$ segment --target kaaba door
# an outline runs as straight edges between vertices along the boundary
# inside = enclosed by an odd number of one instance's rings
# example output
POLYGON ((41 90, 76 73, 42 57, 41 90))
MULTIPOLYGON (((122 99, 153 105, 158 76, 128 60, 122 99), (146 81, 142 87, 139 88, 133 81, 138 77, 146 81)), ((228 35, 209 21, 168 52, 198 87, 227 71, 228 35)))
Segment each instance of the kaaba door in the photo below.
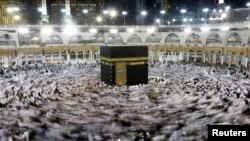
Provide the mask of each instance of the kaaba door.
POLYGON ((123 85, 127 83, 127 77, 126 66, 126 62, 116 62, 116 84, 119 85, 123 85))

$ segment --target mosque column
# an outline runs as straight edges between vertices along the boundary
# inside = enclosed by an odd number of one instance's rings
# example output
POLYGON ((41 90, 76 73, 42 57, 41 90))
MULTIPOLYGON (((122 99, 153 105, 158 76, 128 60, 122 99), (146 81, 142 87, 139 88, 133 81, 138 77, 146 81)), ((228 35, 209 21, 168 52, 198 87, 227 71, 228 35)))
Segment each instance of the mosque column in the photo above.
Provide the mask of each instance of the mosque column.
POLYGON ((92 60, 94 60, 95 59, 94 54, 96 53, 92 52, 92 60))
POLYGON ((86 60, 86 54, 83 50, 82 54, 83 52, 83 60, 86 60))
POLYGON ((51 53, 51 60, 50 58, 51 62, 52 64, 54 62, 53 59, 54 61, 53 57, 53 53, 51 53))
POLYGON ((232 55, 228 56, 227 55, 228 61, 228 65, 231 65, 232 55))
POLYGON ((197 52, 195 50, 194 55, 194 62, 197 62, 197 52))
POLYGON ((28 64, 28 56, 29 55, 25 54, 25 64, 28 64))
POLYGON ((67 58, 67 62, 70 62, 70 55, 68 51, 66 51, 67 58))
POLYGON ((187 56, 186 60, 188 63, 189 59, 189 52, 187 52, 187 56))
POLYGON ((183 52, 180 51, 179 54, 179 60, 183 60, 183 52))
POLYGON ((22 62, 20 56, 21 55, 17 55, 15 59, 16 65, 20 65, 21 63, 19 62, 22 62))
POLYGON ((211 63, 210 60, 212 60, 211 57, 211 52, 208 53, 208 57, 207 61, 208 59, 207 63, 211 63))
POLYGON ((96 60, 97 59, 101 58, 99 57, 100 55, 99 56, 99 51, 95 54, 97 54, 96 58, 97 56, 96 60))
POLYGON ((171 60, 174 61, 174 55, 172 50, 171 55, 171 60))
POLYGON ((34 62, 36 65, 37 61, 37 57, 35 52, 34 57, 34 62))
POLYGON ((156 55, 155 59, 159 61, 159 58, 160 54, 159 50, 156 50, 156 55))
POLYGON ((92 51, 89 51, 89 58, 87 59, 92 60, 92 51))
POLYGON ((42 53, 42 63, 46 63, 46 60, 45 53, 42 53))
POLYGON ((237 56, 233 56, 233 64, 237 65, 238 64, 237 60, 237 56))
POLYGON ((247 67, 248 62, 248 58, 246 57, 242 57, 242 65, 245 67, 247 67))
POLYGON ((15 59, 15 64, 18 65, 19 65, 19 61, 17 56, 15 59))
POLYGON ((204 52, 202 53, 203 63, 206 63, 206 52, 204 52))
POLYGON ((78 61, 78 52, 75 52, 76 56, 76 61, 78 61))
POLYGON ((91 60, 94 60, 94 53, 95 52, 91 51, 91 60))
POLYGON ((213 64, 216 64, 216 53, 215 53, 212 55, 213 59, 213 64))
POLYGON ((62 54, 63 53, 59 52, 59 58, 60 64, 62 61, 62 54))
POLYGON ((224 57, 223 54, 220 58, 220 62, 222 66, 224 63, 224 57))

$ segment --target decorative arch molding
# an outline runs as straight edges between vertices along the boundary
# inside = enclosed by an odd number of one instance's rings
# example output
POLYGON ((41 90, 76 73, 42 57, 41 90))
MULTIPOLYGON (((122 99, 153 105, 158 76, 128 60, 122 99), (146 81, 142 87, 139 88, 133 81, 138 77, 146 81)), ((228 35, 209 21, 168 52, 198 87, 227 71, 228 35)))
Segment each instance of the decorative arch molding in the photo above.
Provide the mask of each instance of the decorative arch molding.
POLYGON ((133 34, 128 38, 127 43, 142 43, 142 41, 139 35, 135 34, 133 34))
POLYGON ((90 37, 90 43, 104 43, 105 42, 105 38, 103 33, 98 33, 90 37))
POLYGON ((219 34, 215 33, 211 33, 207 38, 206 41, 206 45, 209 45, 207 46, 212 45, 221 45, 222 44, 222 40, 219 34))
POLYGON ((186 40, 186 45, 192 45, 197 46, 198 45, 202 45, 202 40, 200 36, 201 35, 195 34, 197 33, 193 33, 189 35, 186 40))
POLYGON ((239 34, 237 33, 233 33, 229 35, 227 39, 227 45, 230 46, 238 46, 242 45, 242 40, 239 34))
POLYGON ((69 38, 69 39, 68 43, 71 44, 79 44, 84 43, 84 41, 81 35, 77 34, 72 36, 69 38))
POLYGON ((1 34, 0 37, 0 47, 1 45, 6 46, 6 45, 9 46, 7 45, 15 46, 16 44, 15 40, 11 35, 7 34, 1 34))
POLYGON ((123 44, 123 40, 121 36, 118 34, 108 34, 108 43, 111 44, 123 44))
POLYGON ((63 44, 62 38, 58 35, 57 34, 54 34, 50 35, 46 41, 46 44, 63 44))
POLYGON ((148 36, 146 40, 146 43, 160 43, 160 39, 161 40, 159 36, 155 34, 152 34, 148 36))
POLYGON ((180 40, 179 36, 174 33, 172 33, 168 34, 168 35, 165 39, 165 43, 170 44, 180 44, 180 40))

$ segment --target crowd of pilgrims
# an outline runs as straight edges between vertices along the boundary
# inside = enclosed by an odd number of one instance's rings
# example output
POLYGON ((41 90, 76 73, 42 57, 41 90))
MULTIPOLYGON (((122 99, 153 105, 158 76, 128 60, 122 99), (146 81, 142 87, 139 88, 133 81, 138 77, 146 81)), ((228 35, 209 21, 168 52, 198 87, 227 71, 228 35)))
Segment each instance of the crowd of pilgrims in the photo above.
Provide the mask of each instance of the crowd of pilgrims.
MULTIPOLYGON (((36 64, 29 64, 21 66, 0 67, 0 76, 2 79, 7 78, 12 78, 17 76, 23 73, 28 74, 33 73, 37 73, 41 74, 46 73, 57 73, 63 70, 68 67, 73 67, 78 69, 91 68, 97 67, 101 64, 98 61, 94 63, 86 63, 88 62, 83 63, 71 64, 72 63, 66 64, 60 64, 62 63, 54 64, 44 64, 40 63, 36 64)), ((159 62, 154 62, 149 62, 149 67, 153 68, 154 67, 171 67, 169 66, 180 67, 186 69, 190 69, 191 71, 195 71, 204 70, 211 74, 215 73, 223 75, 239 76, 248 79, 250 74, 250 73, 249 69, 243 68, 245 67, 235 66, 231 67, 229 66, 225 67, 217 66, 218 67, 213 66, 209 66, 205 64, 193 65, 195 64, 180 64, 182 63, 175 64, 172 62, 163 62, 165 63, 159 62)))
POLYGON ((29 64, 21 66, 17 66, 1 67, 0 70, 0 77, 4 79, 5 78, 14 78, 18 76, 18 75, 25 74, 37 74, 54 73, 58 73, 64 70, 69 67, 73 67, 79 69, 89 68, 93 68, 97 66, 99 66, 99 64, 98 62, 94 63, 90 63, 84 62, 86 63, 80 63, 74 64, 68 63, 70 64, 60 64, 62 63, 54 64, 44 64, 40 63, 34 64, 29 64))
MULTIPOLYGON (((156 77, 149 77, 149 85, 151 85, 157 88, 163 81, 166 86, 175 86, 179 89, 174 91, 183 92, 184 95, 203 96, 208 100, 215 95, 218 95, 218 98, 225 104, 220 107, 214 107, 217 108, 222 108, 224 112, 228 112, 229 107, 233 105, 232 98, 241 99, 244 101, 245 107, 240 114, 250 117, 250 108, 249 104, 250 94, 249 77, 250 73, 249 69, 238 66, 212 66, 205 64, 190 64, 166 62, 167 63, 157 62, 149 62, 149 76, 150 76, 155 69, 161 69, 164 74, 162 75, 160 74, 156 77), (208 77, 195 77, 192 79, 183 79, 188 77, 181 78, 182 72, 190 72, 199 74, 200 73, 204 74, 208 77), (164 70, 168 70, 170 72, 175 72, 180 71, 180 78, 171 78, 171 73, 166 72, 165 74, 164 70), (226 82, 228 79, 232 79, 232 81, 226 82), (169 81, 164 80, 169 77, 169 81), (234 97, 229 99, 227 96, 234 97), (242 81, 246 81, 248 83, 240 82, 242 81), (215 78, 219 81, 214 81, 215 78)), ((56 74, 61 73, 66 70, 72 71, 77 70, 91 70, 96 68, 100 68, 99 61, 95 63, 88 63, 66 64, 39 64, 20 66, 11 66, 6 68, 2 67, 0 69, 0 79, 1 81, 14 79, 23 75, 30 76, 48 74, 56 74)), ((121 87, 115 86, 111 86, 105 85, 100 82, 92 82, 91 80, 87 80, 86 88, 93 89, 92 92, 96 93, 100 90, 107 89, 116 90, 121 87)), ((134 138, 135 141, 144 140, 152 140, 150 133, 144 129, 142 130, 138 130, 134 138)), ((159 136, 154 140, 158 140, 158 138, 165 140, 180 140, 177 135, 171 135, 167 136, 159 136)), ((62 94, 63 90, 55 84, 55 88, 50 90, 55 94, 62 94)), ((153 96, 149 94, 148 98, 152 101, 161 97, 156 95, 153 96)), ((9 104, 0 100, 0 109, 8 105, 9 104)), ((88 135, 88 140, 97 140, 93 135, 88 135)), ((7 96, 11 93, 6 93, 2 92, 1 98, 5 95, 7 96)), ((190 111, 194 111, 198 108, 191 108, 190 111)), ((71 139, 71 137, 67 135, 67 139, 71 139)), ((77 85, 77 81, 76 83, 72 83, 72 85, 77 85)), ((157 94, 160 91, 154 90, 157 94)), ((166 91, 167 94, 171 93, 170 91, 166 91)), ((173 123, 175 119, 173 117, 172 121, 173 123)), ((30 96, 33 94, 25 94, 30 96)), ((196 102, 198 105, 198 101, 193 101, 196 102)), ((41 92, 39 95, 43 95, 41 92)), ((141 87, 143 85, 138 85, 141 87)), ((29 88, 33 89, 32 87, 29 88)))

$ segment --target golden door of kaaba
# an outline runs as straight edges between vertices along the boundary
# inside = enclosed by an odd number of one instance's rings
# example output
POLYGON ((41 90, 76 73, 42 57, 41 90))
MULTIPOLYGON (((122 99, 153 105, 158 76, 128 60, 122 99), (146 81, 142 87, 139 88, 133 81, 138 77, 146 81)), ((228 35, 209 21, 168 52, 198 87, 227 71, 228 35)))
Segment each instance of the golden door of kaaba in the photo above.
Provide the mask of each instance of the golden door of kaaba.
POLYGON ((119 85, 125 85, 127 82, 127 77, 126 66, 126 62, 116 62, 116 84, 119 85))

